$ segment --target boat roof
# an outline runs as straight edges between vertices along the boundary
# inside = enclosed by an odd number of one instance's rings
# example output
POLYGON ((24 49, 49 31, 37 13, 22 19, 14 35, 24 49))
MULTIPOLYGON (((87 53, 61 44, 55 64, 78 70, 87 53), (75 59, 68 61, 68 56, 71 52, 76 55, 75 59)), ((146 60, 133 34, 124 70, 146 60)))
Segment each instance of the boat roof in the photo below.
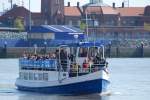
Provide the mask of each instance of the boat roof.
POLYGON ((93 42, 80 42, 76 43, 64 44, 63 44, 59 46, 63 46, 76 47, 101 47, 106 45, 111 44, 111 41, 108 41, 104 40, 106 41, 93 42))
POLYGON ((83 34, 83 31, 78 28, 72 26, 66 25, 41 25, 39 26, 32 26, 31 30, 28 30, 29 33, 52 33, 50 32, 55 33, 61 33, 76 34, 83 34))

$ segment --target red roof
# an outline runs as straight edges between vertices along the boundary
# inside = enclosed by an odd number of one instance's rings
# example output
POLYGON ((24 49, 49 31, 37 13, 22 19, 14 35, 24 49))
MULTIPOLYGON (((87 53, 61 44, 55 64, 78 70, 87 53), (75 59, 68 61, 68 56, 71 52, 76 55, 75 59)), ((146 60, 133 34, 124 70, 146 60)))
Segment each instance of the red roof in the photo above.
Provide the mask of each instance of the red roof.
POLYGON ((13 8, 1 16, 4 18, 7 17, 7 18, 10 17, 16 17, 20 16, 21 17, 25 17, 29 15, 29 10, 25 9, 27 8, 21 7, 15 7, 13 8))
POLYGON ((109 7, 102 7, 103 13, 104 14, 110 14, 115 15, 119 13, 116 9, 113 8, 108 6, 109 7))
POLYGON ((64 7, 64 12, 65 16, 81 16, 81 14, 78 8, 76 7, 64 7))
POLYGON ((127 7, 123 8, 116 8, 117 11, 118 9, 118 11, 121 15, 122 16, 140 16, 144 14, 144 9, 146 8, 142 7, 127 7))

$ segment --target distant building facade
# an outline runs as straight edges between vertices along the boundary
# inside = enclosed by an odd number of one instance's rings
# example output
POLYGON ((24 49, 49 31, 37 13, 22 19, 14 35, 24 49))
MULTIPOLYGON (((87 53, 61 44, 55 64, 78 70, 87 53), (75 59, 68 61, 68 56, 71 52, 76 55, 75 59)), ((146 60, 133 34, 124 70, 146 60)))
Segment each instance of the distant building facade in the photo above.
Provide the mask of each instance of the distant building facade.
MULTIPOLYGON (((79 2, 78 1, 77 6, 71 6, 69 1, 67 6, 64 6, 64 0, 42 0, 41 3, 41 12, 35 13, 36 12, 31 12, 31 24, 35 26, 44 25, 48 24, 49 25, 62 25, 60 24, 70 25, 78 27, 80 27, 80 23, 83 22, 88 25, 88 35, 93 38, 93 36, 97 37, 99 39, 116 39, 114 40, 123 39, 135 39, 146 38, 150 39, 150 31, 145 29, 144 27, 145 23, 150 23, 150 6, 144 7, 125 7, 124 3, 122 3, 121 7, 116 7, 114 2, 111 7, 110 6, 106 4, 101 0, 92 0, 87 4, 86 4, 81 7, 79 2)), ((4 14, 0 17, 0 21, 8 24, 13 25, 13 22, 18 16, 21 17, 25 26, 29 26, 29 17, 30 11, 23 7, 16 7, 18 6, 14 7, 9 11, 4 14)), ((87 32, 86 28, 84 32, 87 32)))

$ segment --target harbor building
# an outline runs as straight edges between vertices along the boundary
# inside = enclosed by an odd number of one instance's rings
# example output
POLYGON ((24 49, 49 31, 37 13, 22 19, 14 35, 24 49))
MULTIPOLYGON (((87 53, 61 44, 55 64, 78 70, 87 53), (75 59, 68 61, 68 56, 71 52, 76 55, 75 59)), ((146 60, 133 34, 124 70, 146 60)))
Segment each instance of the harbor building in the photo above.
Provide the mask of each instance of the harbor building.
MULTIPOLYGON (((134 48, 133 52, 134 51, 137 50, 137 47, 144 46, 144 48, 146 48, 150 47, 150 6, 148 5, 144 7, 131 7, 126 6, 124 2, 119 6, 121 7, 117 7, 115 3, 112 3, 112 5, 104 4, 106 3, 102 0, 89 0, 89 3, 86 4, 81 6, 79 1, 76 5, 77 6, 72 6, 70 2, 69 1, 65 7, 64 3, 64 0, 42 0, 41 5, 41 12, 31 12, 27 9, 22 6, 19 6, 15 5, 9 10, 4 13, 1 14, 0 19, 0 23, 2 23, 7 26, 14 27, 14 23, 17 18, 21 19, 21 23, 25 26, 25 29, 27 29, 28 33, 18 34, 14 34, 17 35, 17 40, 14 36, 10 31, 9 34, 2 34, 5 32, 0 32, 2 36, 6 35, 13 36, 13 38, 11 37, 15 42, 9 42, 6 40, 12 40, 8 38, 9 37, 0 40, 1 41, 1 47, 4 46, 5 41, 7 41, 7 44, 11 43, 15 43, 18 45, 11 45, 11 47, 25 47, 29 46, 28 40, 28 36, 31 34, 26 27, 29 27, 30 23, 31 23, 32 28, 37 27, 41 27, 41 25, 52 25, 73 26, 79 28, 81 28, 84 32, 89 38, 89 40, 109 40, 113 41, 111 47, 114 47, 114 52, 119 51, 117 47, 122 48, 121 51, 128 51, 134 48), (123 50, 127 48, 130 48, 126 50, 123 50), (22 42, 17 42, 19 41, 24 41, 22 42)), ((147 51, 145 55, 150 55, 149 50, 150 49, 147 49, 143 52, 147 51)), ((44 38, 42 42, 41 43, 43 47, 44 45, 44 40, 45 42, 44 38)), ((30 42, 33 45, 29 45, 32 46, 35 44, 30 42)), ((9 50, 12 51, 14 50, 9 50)), ((131 53, 132 54, 135 52, 131 53)), ((116 53, 111 53, 114 54, 116 53)))

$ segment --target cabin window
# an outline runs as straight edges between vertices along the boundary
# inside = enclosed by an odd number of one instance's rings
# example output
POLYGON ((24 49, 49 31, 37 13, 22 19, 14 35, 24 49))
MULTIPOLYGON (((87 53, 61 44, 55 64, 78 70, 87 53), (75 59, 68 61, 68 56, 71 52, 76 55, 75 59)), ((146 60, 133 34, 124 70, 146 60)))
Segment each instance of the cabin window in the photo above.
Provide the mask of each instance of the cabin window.
POLYGON ((33 80, 35 78, 33 76, 35 75, 33 73, 29 73, 29 80, 33 80))
POLYGON ((43 80, 46 80, 47 82, 48 78, 48 73, 43 73, 43 80))
POLYGON ((72 20, 69 20, 69 25, 72 25, 72 20))
POLYGON ((56 4, 60 4, 60 1, 58 0, 56 0, 56 4))
POLYGON ((28 80, 28 73, 24 73, 24 80, 28 80))
POLYGON ((24 77, 24 76, 22 72, 20 72, 19 75, 20 77, 18 78, 23 79, 24 77))
POLYGON ((88 57, 92 57, 96 56, 96 55, 98 52, 98 48, 96 47, 93 47, 89 48, 89 50, 88 57))
POLYGON ((34 80, 38 80, 38 73, 34 73, 34 80))
POLYGON ((87 57, 87 55, 88 49, 86 48, 80 48, 79 51, 79 55, 77 56, 82 57, 87 57))
POLYGON ((39 80, 43 80, 43 74, 39 73, 38 76, 39 80))

